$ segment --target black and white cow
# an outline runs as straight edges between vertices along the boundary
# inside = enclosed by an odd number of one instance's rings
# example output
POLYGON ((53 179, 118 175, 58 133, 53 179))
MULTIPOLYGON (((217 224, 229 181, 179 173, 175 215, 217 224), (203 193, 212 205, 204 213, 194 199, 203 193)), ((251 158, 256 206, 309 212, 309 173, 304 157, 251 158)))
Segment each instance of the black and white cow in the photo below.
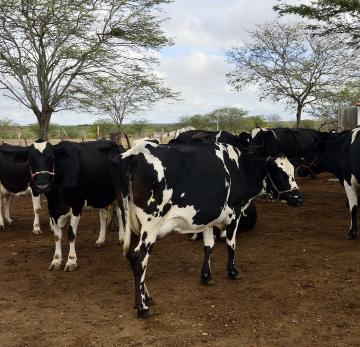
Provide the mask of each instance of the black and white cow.
MULTIPOLYGON (((61 248, 62 228, 69 219, 68 236, 70 247, 68 257, 64 270, 74 271, 77 267, 77 257, 75 249, 75 240, 82 210, 84 206, 90 206, 100 210, 100 235, 95 245, 100 246, 104 243, 105 239, 107 212, 105 208, 115 200, 115 194, 113 190, 111 176, 111 159, 124 150, 110 141, 100 141, 77 143, 67 141, 54 145, 42 140, 38 140, 28 148, 20 148, 16 154, 18 161, 29 162, 32 184, 39 193, 44 193, 47 199, 50 218, 50 225, 54 232, 55 242, 55 250, 53 259, 48 270, 60 270, 62 262, 62 252, 61 248)), ((119 220, 119 240, 123 239, 122 221, 118 206, 116 210, 119 220)))
POLYGON ((4 219, 7 224, 12 224, 12 220, 10 217, 10 196, 15 195, 31 194, 32 198, 34 214, 33 229, 33 234, 40 234, 41 232, 39 221, 39 212, 41 207, 40 202, 40 195, 36 190, 31 183, 31 175, 28 162, 20 161, 17 160, 16 155, 19 151, 23 151, 24 147, 5 144, 0 145, 0 225, 1 229, 5 227, 4 219), (3 219, 2 208, 4 209, 4 217, 3 219))
POLYGON ((247 150, 250 143, 250 134, 243 132, 237 136, 225 131, 217 131, 195 130, 191 130, 181 133, 180 133, 178 137, 174 139, 169 141, 169 144, 180 143, 191 143, 200 142, 213 143, 217 142, 229 144, 236 147, 242 151, 247 150))
POLYGON ((321 132, 311 129, 305 129, 275 128, 269 129, 255 128, 251 133, 252 139, 250 143, 250 151, 266 156, 275 156, 280 154, 284 154, 290 159, 297 158, 301 158, 305 156, 313 141, 319 138, 319 133, 321 132))
POLYGON ((357 210, 360 187, 360 126, 351 131, 340 134, 321 133, 320 138, 313 143, 298 170, 298 175, 303 177, 311 174, 315 174, 323 172, 330 172, 339 179, 340 183, 344 186, 348 201, 351 215, 351 220, 350 229, 347 234, 348 239, 357 239, 357 210))
POLYGON ((301 205, 302 199, 294 178, 294 168, 285 157, 271 158, 248 157, 241 154, 239 150, 232 146, 220 143, 210 144, 199 144, 158 145, 144 142, 122 154, 118 162, 114 164, 113 177, 119 205, 123 212, 125 228, 124 250, 133 270, 135 282, 135 305, 139 317, 147 318, 149 314, 149 303, 150 297, 145 285, 145 275, 148 259, 157 237, 162 237, 174 230, 183 233, 203 232, 205 256, 201 272, 201 281, 206 284, 211 282, 210 258, 214 244, 213 225, 226 232, 226 241, 228 253, 228 263, 227 267, 229 278, 238 279, 240 274, 235 265, 235 237, 241 214, 249 203, 261 190, 265 179, 277 197, 288 202, 291 206, 301 205))

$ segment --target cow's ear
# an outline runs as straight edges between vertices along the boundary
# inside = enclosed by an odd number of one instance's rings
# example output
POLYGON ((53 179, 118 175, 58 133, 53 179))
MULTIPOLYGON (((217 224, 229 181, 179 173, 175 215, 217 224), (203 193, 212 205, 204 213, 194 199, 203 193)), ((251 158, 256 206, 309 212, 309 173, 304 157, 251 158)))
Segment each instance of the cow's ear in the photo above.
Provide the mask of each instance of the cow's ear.
POLYGON ((1 147, 0 145, 0 153, 7 156, 10 159, 15 162, 26 162, 28 159, 28 148, 12 148, 9 146, 2 145, 1 147))

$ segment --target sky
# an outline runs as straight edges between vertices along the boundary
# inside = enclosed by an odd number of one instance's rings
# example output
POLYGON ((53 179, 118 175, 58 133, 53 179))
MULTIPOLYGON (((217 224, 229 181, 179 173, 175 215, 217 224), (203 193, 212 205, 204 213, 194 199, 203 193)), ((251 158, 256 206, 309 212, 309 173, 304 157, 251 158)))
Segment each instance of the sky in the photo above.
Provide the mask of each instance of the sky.
MULTIPOLYGON (((224 106, 231 106, 240 107, 248 111, 250 115, 280 115, 282 119, 292 119, 291 111, 287 110, 282 104, 269 101, 259 101, 256 92, 256 86, 250 86, 240 92, 233 91, 226 81, 226 73, 231 71, 231 66, 226 61, 224 51, 238 44, 247 39, 249 31, 253 30, 255 25, 276 19, 277 15, 271 8, 279 1, 271 0, 174 0, 174 2, 164 6, 162 15, 169 19, 162 25, 165 32, 174 39, 175 45, 164 49, 157 53, 160 63, 155 69, 163 78, 166 86, 170 87, 173 91, 180 92, 181 101, 157 104, 142 116, 152 123, 172 123, 177 121, 180 117, 197 113, 205 113, 224 106)), ((23 124, 33 123, 37 120, 30 110, 23 108, 6 97, 0 96, 0 119, 6 117, 23 124)), ((52 122, 62 124, 78 124, 91 123, 99 117, 87 114, 68 112, 60 112, 53 115, 52 122)))

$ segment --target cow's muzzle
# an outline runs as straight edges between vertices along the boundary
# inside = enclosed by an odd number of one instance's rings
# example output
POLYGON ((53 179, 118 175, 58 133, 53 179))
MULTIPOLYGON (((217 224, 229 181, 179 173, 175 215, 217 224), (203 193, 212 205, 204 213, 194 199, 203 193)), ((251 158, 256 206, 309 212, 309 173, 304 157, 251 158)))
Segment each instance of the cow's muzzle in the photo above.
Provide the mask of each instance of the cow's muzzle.
POLYGON ((294 190, 292 191, 287 193, 282 197, 281 198, 287 201, 288 205, 290 206, 297 207, 302 205, 303 203, 303 197, 299 190, 294 190))

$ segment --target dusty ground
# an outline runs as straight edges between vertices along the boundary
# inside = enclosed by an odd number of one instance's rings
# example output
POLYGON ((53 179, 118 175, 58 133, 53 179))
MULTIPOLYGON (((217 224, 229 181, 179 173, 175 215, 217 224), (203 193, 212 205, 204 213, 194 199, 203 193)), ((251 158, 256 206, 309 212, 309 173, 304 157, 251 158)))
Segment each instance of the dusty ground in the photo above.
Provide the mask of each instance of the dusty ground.
POLYGON ((316 181, 299 180, 305 197, 305 206, 293 209, 282 203, 258 203, 258 222, 255 230, 240 235, 237 250, 237 261, 244 277, 238 281, 229 281, 226 276, 226 252, 224 243, 217 243, 213 258, 214 286, 204 287, 198 282, 202 258, 202 243, 188 241, 186 237, 174 234, 157 243, 149 265, 147 284, 156 302, 154 309, 158 314, 148 321, 138 321, 132 308, 133 298, 133 280, 127 262, 122 258, 120 248, 116 243, 116 233, 109 232, 106 246, 101 249, 94 248, 98 227, 98 216, 96 212, 85 212, 79 230, 77 248, 80 270, 72 273, 46 271, 53 254, 53 239, 49 229, 46 212, 41 217, 43 234, 39 236, 31 235, 32 216, 30 199, 26 197, 13 199, 11 211, 16 223, 0 234, 0 346, 140 346, 144 345, 165 346, 203 345, 222 346, 360 346, 360 241, 349 241, 344 238, 349 222, 344 193, 338 183, 328 181, 329 176, 323 176, 316 181))

